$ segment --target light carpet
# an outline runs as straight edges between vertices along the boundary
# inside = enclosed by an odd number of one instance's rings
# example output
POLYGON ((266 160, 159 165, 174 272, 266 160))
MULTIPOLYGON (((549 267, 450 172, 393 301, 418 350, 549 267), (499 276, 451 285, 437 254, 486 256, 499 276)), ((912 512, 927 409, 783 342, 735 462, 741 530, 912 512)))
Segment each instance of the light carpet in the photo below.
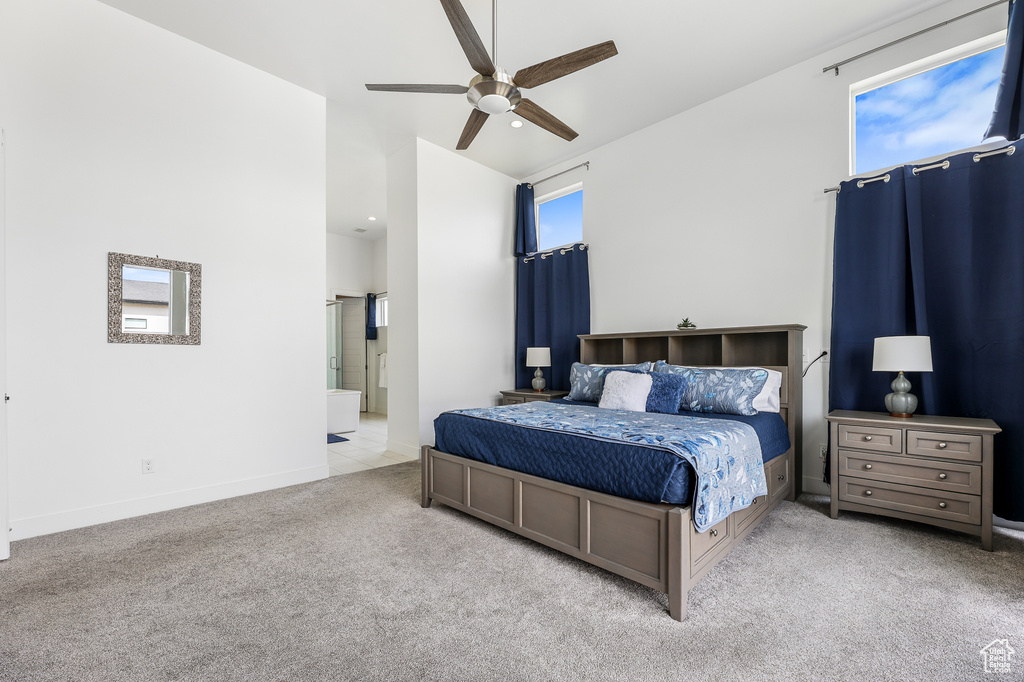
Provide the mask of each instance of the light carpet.
POLYGON ((419 508, 418 462, 329 478, 318 482, 16 542, 10 560, 0 563, 0 680, 42 680, 473 680, 1006 680, 1024 677, 1024 532, 997 530, 992 554, 981 550, 977 538, 920 525, 845 512, 832 521, 821 497, 783 504, 690 593, 688 618, 682 624, 669 619, 665 596, 444 507, 419 508), (1006 639, 1019 653, 1010 675, 985 675, 980 650, 995 639, 1006 639))

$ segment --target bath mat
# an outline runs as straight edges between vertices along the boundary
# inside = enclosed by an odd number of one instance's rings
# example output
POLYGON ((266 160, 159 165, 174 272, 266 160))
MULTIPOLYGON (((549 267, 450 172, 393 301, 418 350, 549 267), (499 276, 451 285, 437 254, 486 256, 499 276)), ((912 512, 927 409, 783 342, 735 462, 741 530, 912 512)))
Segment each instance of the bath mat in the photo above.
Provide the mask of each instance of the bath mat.
POLYGON ((328 444, 335 443, 344 442, 348 442, 348 439, 343 437, 332 434, 328 434, 327 439, 328 444))

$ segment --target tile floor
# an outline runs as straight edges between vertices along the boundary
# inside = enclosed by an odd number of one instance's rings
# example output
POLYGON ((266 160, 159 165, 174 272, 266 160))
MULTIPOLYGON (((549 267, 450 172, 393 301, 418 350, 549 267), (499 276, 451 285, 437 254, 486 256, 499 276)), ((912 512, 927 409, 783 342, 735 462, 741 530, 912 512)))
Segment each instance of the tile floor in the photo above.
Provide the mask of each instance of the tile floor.
POLYGON ((347 442, 327 444, 330 475, 338 475, 411 461, 412 459, 386 449, 388 427, 386 415, 374 413, 361 413, 359 427, 356 431, 336 434, 348 439, 347 442))

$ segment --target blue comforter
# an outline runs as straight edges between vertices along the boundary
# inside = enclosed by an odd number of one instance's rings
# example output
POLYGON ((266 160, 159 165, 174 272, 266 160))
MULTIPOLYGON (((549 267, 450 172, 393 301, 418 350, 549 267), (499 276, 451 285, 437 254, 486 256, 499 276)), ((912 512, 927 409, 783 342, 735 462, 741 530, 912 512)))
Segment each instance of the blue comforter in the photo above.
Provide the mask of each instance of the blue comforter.
POLYGON ((555 402, 535 402, 518 405, 451 411, 435 419, 436 447, 440 450, 611 494, 657 502, 662 501, 667 483, 678 468, 690 465, 698 478, 691 511, 697 530, 705 530, 733 512, 750 505, 755 497, 766 494, 761 447, 757 434, 748 424, 735 420, 601 409, 591 404, 555 402), (521 458, 510 467, 506 455, 515 450, 522 452, 531 449, 531 443, 542 442, 550 456, 533 461, 521 458), (608 451, 599 444, 610 443, 628 447, 628 458, 605 457, 608 451), (481 422, 502 424, 498 440, 491 429, 479 428, 481 422), (619 483, 625 479, 633 489, 624 494, 619 483), (611 464, 613 469, 595 467, 595 455, 602 464, 611 464), (551 476, 549 469, 559 470, 559 475, 551 476), (558 460, 560 451, 569 459, 558 460), (640 470, 623 471, 623 467, 640 470))

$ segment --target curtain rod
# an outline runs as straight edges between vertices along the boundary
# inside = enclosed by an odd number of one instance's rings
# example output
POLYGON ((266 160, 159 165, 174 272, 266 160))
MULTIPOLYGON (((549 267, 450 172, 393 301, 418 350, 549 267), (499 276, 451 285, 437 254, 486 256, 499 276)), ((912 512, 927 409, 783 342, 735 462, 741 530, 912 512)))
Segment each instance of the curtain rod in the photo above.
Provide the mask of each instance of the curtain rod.
MULTIPOLYGON (((1012 156, 1016 150, 1015 146, 1012 145, 1005 147, 988 151, 975 153, 972 158, 973 162, 978 162, 982 159, 991 156, 1002 154, 1012 156)), ((948 169, 950 165, 949 159, 922 166, 913 167, 912 172, 915 176, 924 171, 936 169, 948 169)), ((858 180, 857 184, 858 188, 862 188, 866 184, 878 181, 888 182, 890 178, 890 171, 882 175, 871 178, 858 180)), ((839 193, 841 190, 841 186, 836 186, 823 189, 824 193, 834 192, 839 193)))
POLYGON ((861 53, 855 56, 823 68, 822 72, 826 73, 831 70, 835 70, 835 75, 839 76, 839 68, 851 62, 923 34, 996 6, 1007 4, 1007 0, 1000 0, 961 15, 916 32, 898 39, 876 48, 861 53))
POLYGON ((579 245, 581 252, 589 248, 589 244, 578 242, 571 245, 557 248, 542 252, 535 253, 525 258, 524 259, 524 263, 534 260, 538 256, 543 260, 553 255, 555 251, 559 251, 563 255, 568 252, 572 251, 579 245))
POLYGON ((575 170, 582 167, 586 167, 589 172, 589 168, 590 162, 588 161, 575 166, 537 181, 531 183, 527 183, 529 187, 533 187, 534 185, 539 184, 575 170))

